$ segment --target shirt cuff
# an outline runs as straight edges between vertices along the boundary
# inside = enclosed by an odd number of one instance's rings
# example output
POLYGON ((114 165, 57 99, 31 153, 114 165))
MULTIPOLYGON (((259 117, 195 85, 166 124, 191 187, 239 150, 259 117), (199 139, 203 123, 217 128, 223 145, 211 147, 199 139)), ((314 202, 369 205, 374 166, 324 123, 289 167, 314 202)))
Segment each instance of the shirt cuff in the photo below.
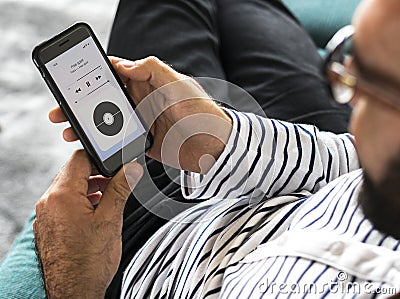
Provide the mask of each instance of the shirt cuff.
POLYGON ((224 109, 232 120, 232 130, 224 150, 213 166, 205 175, 186 171, 181 171, 181 186, 184 197, 189 200, 202 200, 216 197, 225 198, 231 194, 230 190, 238 180, 242 180, 246 173, 246 169, 242 169, 243 171, 236 172, 238 165, 238 161, 243 161, 243 156, 246 161, 254 155, 249 155, 249 151, 253 152, 246 144, 246 140, 242 137, 248 134, 250 125, 248 120, 240 112, 236 112, 228 109, 224 109))

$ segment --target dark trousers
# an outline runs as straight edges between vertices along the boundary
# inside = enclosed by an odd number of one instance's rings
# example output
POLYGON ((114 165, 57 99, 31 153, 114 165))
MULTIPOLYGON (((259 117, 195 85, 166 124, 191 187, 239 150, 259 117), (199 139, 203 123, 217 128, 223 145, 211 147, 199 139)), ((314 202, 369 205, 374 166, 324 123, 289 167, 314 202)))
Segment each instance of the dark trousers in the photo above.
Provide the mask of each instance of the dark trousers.
MULTIPOLYGON (((346 131, 351 110, 348 106, 339 106, 332 101, 327 84, 321 70, 321 59, 314 44, 296 20, 280 1, 272 0, 120 0, 112 30, 108 50, 109 54, 134 60, 154 55, 167 62, 180 72, 194 76, 202 76, 223 79, 238 85, 252 95, 268 117, 297 122, 313 124, 321 129, 339 133, 346 131)), ((166 209, 171 218, 183 209, 174 209, 165 198, 171 198, 177 201, 183 201, 179 186, 168 177, 179 177, 179 171, 162 167, 160 163, 147 158, 143 163, 150 178, 142 180, 128 201, 124 215, 123 238, 123 253, 119 270, 107 292, 108 297, 118 297, 123 271, 137 251, 166 220, 155 215, 148 210, 166 209), (156 191, 148 186, 153 184, 157 186, 156 191), (146 209, 140 202, 146 202, 146 209)), ((239 105, 246 111, 246 102, 239 105)))

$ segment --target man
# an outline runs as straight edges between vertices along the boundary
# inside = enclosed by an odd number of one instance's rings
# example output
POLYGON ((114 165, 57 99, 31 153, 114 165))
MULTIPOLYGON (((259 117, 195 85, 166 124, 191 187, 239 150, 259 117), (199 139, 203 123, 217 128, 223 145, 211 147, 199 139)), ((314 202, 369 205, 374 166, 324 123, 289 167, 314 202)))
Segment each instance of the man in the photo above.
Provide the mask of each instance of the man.
MULTIPOLYGON (((230 106, 240 111, 246 111, 273 118, 316 125, 320 129, 338 133, 347 132, 350 113, 350 105, 338 105, 333 101, 320 66, 322 61, 313 42, 290 11, 278 0, 182 0, 174 1, 120 0, 108 48, 109 54, 134 60, 153 55, 166 62, 181 73, 199 77, 216 78, 234 83, 250 94, 253 98, 238 96, 224 96, 226 87, 216 80, 207 82, 215 83, 213 97, 221 101, 225 100, 230 106)), ((159 228, 185 208, 178 208, 176 203, 185 202, 179 185, 173 182, 179 181, 179 172, 147 157, 144 167, 146 173, 125 206, 123 233, 123 253, 120 266, 107 292, 107 297, 111 298, 119 296, 123 272, 135 254, 159 228), (167 217, 153 211, 164 211, 167 217)), ((340 9, 340 1, 333 5, 340 9)))
MULTIPOLYGON (((338 133, 347 131, 351 107, 334 103, 320 65, 322 60, 310 38, 299 23, 279 0, 178 0, 174 1, 120 0, 109 43, 108 52, 113 55, 127 57, 134 60, 153 54, 170 64, 180 72, 194 76, 203 76, 228 80, 240 86, 244 90, 232 89, 227 97, 226 82, 219 80, 202 80, 202 84, 211 83, 213 97, 240 111, 248 111, 273 118, 312 124, 321 129, 338 133)), ((144 165, 144 175, 130 196, 124 210, 122 234, 122 254, 119 268, 107 290, 106 298, 119 297, 123 273, 134 256, 162 225, 188 207, 200 201, 184 200, 179 184, 180 172, 148 157, 138 162, 144 165)), ((28 221, 13 248, 0 265, 0 297, 9 297, 23 298, 28 297, 43 298, 45 294, 33 246, 33 233, 32 228, 33 216, 28 221)), ((98 193, 90 196, 91 200, 100 198, 98 193)), ((333 5, 340 8, 340 1, 333 5)))
MULTIPOLYGON (((156 143, 147 155, 187 171, 185 194, 187 199, 210 199, 182 213, 159 230, 134 257, 125 272, 122 288, 122 297, 215 297, 230 298, 243 297, 316 295, 320 297, 355 296, 385 297, 400 290, 399 218, 400 124, 399 84, 400 76, 399 43, 394 39, 400 28, 400 3, 396 0, 366 0, 360 7, 355 18, 354 51, 352 59, 344 61, 333 54, 327 66, 333 84, 342 84, 356 93, 352 97, 355 107, 350 128, 355 137, 320 132, 312 127, 265 119, 253 115, 222 109, 208 98, 194 81, 176 72, 155 58, 132 62, 115 58, 113 64, 135 99, 145 103, 151 90, 159 89, 162 98, 150 96, 150 100, 162 100, 171 105, 156 119, 152 128, 156 143), (169 130, 191 137, 180 141, 182 146, 176 154, 177 159, 163 160, 161 145, 169 130), (207 130, 205 134, 192 134, 182 122, 188 117, 205 114, 221 125, 207 130), (215 163, 202 163, 204 157, 214 159, 215 163), (358 170, 357 153, 364 170, 358 170), (185 93, 186 100, 182 101, 177 91, 185 93), (163 87, 172 83, 173 89, 163 87)), ((103 179, 90 179, 90 165, 81 151, 75 155, 38 204, 34 228, 49 297, 80 297, 84 289, 86 298, 103 296, 118 264, 123 200, 129 192, 128 184, 121 172, 106 185, 103 179), (97 209, 93 208, 85 194, 96 203, 99 197, 91 194, 105 190, 97 209)), ((142 173, 135 164, 126 166, 132 188, 142 173)), ((53 121, 64 121, 61 110, 53 110, 53 121)), ((69 132, 67 140, 76 138, 69 132)), ((345 50, 340 43, 338 53, 345 50)))

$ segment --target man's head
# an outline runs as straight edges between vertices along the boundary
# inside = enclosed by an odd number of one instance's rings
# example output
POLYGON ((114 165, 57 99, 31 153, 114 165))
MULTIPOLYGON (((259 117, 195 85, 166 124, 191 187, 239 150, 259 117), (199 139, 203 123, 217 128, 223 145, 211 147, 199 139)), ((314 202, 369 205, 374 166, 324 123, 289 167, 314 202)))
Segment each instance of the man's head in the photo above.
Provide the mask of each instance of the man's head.
MULTIPOLYGON (((367 216, 378 228, 400 239, 400 111, 382 101, 381 95, 374 95, 370 93, 364 93, 356 90, 354 101, 355 105, 350 130, 355 136, 357 149, 361 163, 365 171, 366 183, 364 183, 364 189, 360 196, 360 202, 367 216), (396 225, 394 231, 392 225, 396 225)), ((354 20, 355 31, 354 38, 355 56, 354 72, 373 80, 372 83, 388 90, 396 90, 398 95, 400 95, 400 0, 365 0, 357 10, 354 20)), ((389 101, 396 101, 395 96, 389 101)), ((400 96, 396 99, 400 102, 400 96)))

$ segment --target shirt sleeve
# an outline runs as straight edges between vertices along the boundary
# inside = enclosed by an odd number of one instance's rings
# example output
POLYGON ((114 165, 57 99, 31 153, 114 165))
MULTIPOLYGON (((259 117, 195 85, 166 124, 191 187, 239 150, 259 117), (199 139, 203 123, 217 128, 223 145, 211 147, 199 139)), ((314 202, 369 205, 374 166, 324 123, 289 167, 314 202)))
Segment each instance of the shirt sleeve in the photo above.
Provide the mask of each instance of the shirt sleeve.
POLYGON ((328 132, 321 132, 315 126, 289 123, 282 121, 263 118, 251 113, 243 113, 226 109, 233 121, 233 128, 223 153, 206 175, 183 171, 181 177, 182 190, 185 198, 190 200, 216 198, 239 198, 244 196, 253 198, 266 197, 271 198, 280 195, 304 191, 315 192, 332 180, 343 174, 359 168, 359 164, 353 141, 353 137, 349 134, 338 135, 328 132))

